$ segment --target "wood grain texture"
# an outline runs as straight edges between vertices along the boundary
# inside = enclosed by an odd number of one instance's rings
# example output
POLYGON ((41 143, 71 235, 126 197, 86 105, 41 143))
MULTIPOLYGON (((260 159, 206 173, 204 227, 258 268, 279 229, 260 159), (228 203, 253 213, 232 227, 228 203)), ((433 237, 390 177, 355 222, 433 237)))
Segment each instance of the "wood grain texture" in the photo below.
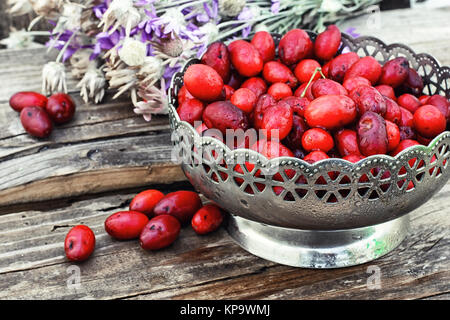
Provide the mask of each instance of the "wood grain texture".
POLYGON ((356 28, 355 32, 364 35, 370 35, 378 38, 388 44, 395 43, 405 43, 417 53, 428 53, 434 56, 443 65, 450 66, 450 23, 449 19, 450 13, 450 6, 445 8, 435 9, 404 9, 381 12, 379 19, 372 15, 364 15, 357 18, 346 21, 338 25, 343 30, 352 27, 356 28))
MULTIPOLYGON (((103 227, 104 219, 114 212, 125 209, 140 187, 155 183, 161 184, 185 179, 178 167, 170 164, 169 135, 166 117, 156 118, 150 125, 133 113, 126 99, 116 102, 108 100, 98 106, 82 104, 74 91, 79 106, 75 120, 55 131, 49 140, 36 140, 27 136, 15 120, 17 116, 7 105, 7 97, 15 91, 39 89, 39 64, 46 59, 41 51, 22 52, 30 60, 24 61, 35 79, 27 77, 27 68, 14 72, 12 65, 21 52, 0 51, 0 80, 12 86, 0 86, 0 180, 0 299, 294 299, 450 299, 450 183, 424 205, 411 213, 411 231, 405 241, 391 253, 367 264, 334 270, 313 270, 288 267, 255 257, 236 245, 222 228, 210 235, 197 236, 190 227, 183 228, 179 239, 169 248, 154 253, 141 250, 137 241, 115 241, 106 234, 103 227), (63 241, 69 228, 77 224, 87 224, 94 230, 97 238, 96 250, 89 260, 77 265, 81 272, 81 284, 78 289, 66 285, 72 274, 68 268, 73 265, 64 258, 63 241), (373 290, 367 288, 368 266, 379 266, 381 273, 381 288, 373 290), (134 187, 133 191, 107 191, 134 187), (34 201, 48 199, 40 204, 34 201)), ((382 12, 383 30, 364 30, 365 18, 348 21, 345 25, 357 27, 358 32, 377 36, 387 42, 404 42, 415 50, 433 53, 442 63, 450 64, 450 21, 447 9, 425 11, 421 9, 382 12)), ((164 192, 181 188, 171 184, 164 192)))
MULTIPOLYGON (((9 86, 2 86, 0 90, 0 124, 3 130, 0 131, 0 206, 33 201, 53 199, 141 186, 162 181, 168 183, 186 179, 179 166, 171 162, 172 148, 167 116, 155 116, 150 124, 132 111, 131 103, 127 97, 112 101, 109 94, 101 105, 84 104, 76 90, 71 94, 78 105, 74 120, 64 125, 57 126, 50 137, 46 139, 37 139, 28 135, 22 127, 17 113, 10 108, 7 101, 11 93, 20 90, 38 90, 35 85, 40 83, 38 73, 45 60, 45 51, 38 49, 27 51, 13 52, 9 50, 0 51, 0 81, 10 79, 9 86), (22 59, 37 62, 33 69, 28 63, 17 70, 14 66, 22 59), (28 72, 33 82, 22 82, 28 72)), ((68 85, 73 87, 75 83, 72 78, 68 85)))
POLYGON ((114 299, 118 298, 137 299, 373 299, 417 299, 438 297, 450 293, 450 270, 449 266, 450 246, 449 230, 450 226, 448 202, 450 193, 450 185, 448 185, 430 201, 412 213, 412 227, 409 236, 398 248, 384 257, 364 265, 332 270, 315 270, 294 268, 280 265, 255 257, 234 244, 222 228, 211 235, 197 236, 190 227, 184 227, 178 240, 169 248, 155 252, 146 252, 139 247, 138 241, 117 241, 110 238, 103 229, 104 219, 114 212, 126 209, 133 194, 120 194, 73 202, 49 211, 28 210, 0 216, 0 299, 16 298, 47 299, 114 299), (77 289, 66 286, 71 273, 67 268, 73 264, 64 258, 63 241, 68 229, 77 224, 85 224, 90 226, 96 234, 97 241, 96 250, 90 259, 78 265, 81 271, 81 286, 77 289), (379 266, 381 273, 381 288, 374 290, 367 289, 368 266, 379 266))

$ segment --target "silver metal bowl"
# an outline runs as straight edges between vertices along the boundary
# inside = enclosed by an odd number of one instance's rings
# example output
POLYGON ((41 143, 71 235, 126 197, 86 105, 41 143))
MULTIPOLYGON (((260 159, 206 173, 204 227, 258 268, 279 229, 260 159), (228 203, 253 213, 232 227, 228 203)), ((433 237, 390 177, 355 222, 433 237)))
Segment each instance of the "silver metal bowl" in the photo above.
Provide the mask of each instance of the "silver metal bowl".
MULTIPOLYGON (((176 111, 178 91, 183 84, 183 75, 188 66, 200 62, 194 58, 188 62, 181 72, 174 75, 169 92, 169 115, 175 149, 185 174, 196 189, 230 213, 227 229, 231 236, 244 248, 258 256, 287 265, 315 268, 335 268, 363 263, 383 255, 395 248, 406 236, 408 228, 408 213, 423 204, 442 188, 450 177, 450 132, 446 131, 439 135, 427 146, 414 146, 393 157, 386 155, 376 155, 368 157, 354 164, 342 159, 332 158, 310 164, 298 158, 285 157, 269 160, 257 152, 246 149, 232 150, 220 141, 212 137, 201 137, 191 125, 179 119, 176 111), (240 164, 240 174, 235 167, 238 159, 253 165, 240 164), (262 175, 262 171, 271 168, 276 170, 262 175)), ((424 94, 441 94, 450 99, 450 68, 441 66, 434 58, 427 54, 417 54, 402 43, 387 45, 374 37, 360 37, 355 39, 343 33, 341 52, 345 47, 363 56, 372 56, 382 63, 399 56, 405 56, 424 79, 424 94)), ((274 40, 279 41, 280 35, 274 35, 274 40)), ((312 40, 317 35, 309 31, 312 40)))

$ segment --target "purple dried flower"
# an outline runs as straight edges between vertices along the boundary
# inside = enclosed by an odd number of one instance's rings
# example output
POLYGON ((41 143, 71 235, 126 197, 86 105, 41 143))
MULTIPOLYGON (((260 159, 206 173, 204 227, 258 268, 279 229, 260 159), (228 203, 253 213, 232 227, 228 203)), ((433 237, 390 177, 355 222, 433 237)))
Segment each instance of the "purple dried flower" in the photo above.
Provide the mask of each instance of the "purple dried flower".
POLYGON ((350 27, 343 31, 346 33, 350 35, 354 38, 356 38, 360 36, 360 34, 356 32, 355 33, 356 29, 355 27, 350 27))
POLYGON ((168 66, 166 67, 164 72, 163 77, 165 80, 165 89, 167 90, 170 86, 171 80, 173 76, 176 72, 180 71, 181 67, 179 64, 178 64, 173 67, 168 66))
POLYGON ((107 10, 109 5, 111 1, 112 0, 107 0, 102 3, 98 5, 94 6, 93 6, 92 10, 93 10, 95 16, 100 20, 103 16, 103 15, 106 11, 107 10))
MULTIPOLYGON (((244 7, 244 8, 238 16, 237 19, 242 21, 246 21, 251 20, 254 16, 254 15, 251 9, 247 7, 244 7)), ((242 31, 242 35, 244 38, 248 37, 251 31, 252 26, 249 23, 249 25, 243 28, 242 31)))
POLYGON ((280 0, 271 0, 272 3, 271 8, 271 12, 275 14, 277 14, 280 10, 280 0))

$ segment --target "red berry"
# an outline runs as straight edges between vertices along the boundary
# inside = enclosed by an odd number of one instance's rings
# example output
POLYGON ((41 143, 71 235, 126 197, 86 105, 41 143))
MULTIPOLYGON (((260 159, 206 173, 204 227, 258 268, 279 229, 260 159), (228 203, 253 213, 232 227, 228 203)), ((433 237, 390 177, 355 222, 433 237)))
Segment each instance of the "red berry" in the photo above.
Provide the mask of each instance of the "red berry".
POLYGON ((233 94, 230 101, 233 104, 240 109, 246 113, 250 113, 253 109, 257 101, 257 96, 249 89, 244 88, 240 88, 233 94))
POLYGON ((297 79, 289 68, 283 64, 279 62, 275 61, 269 61, 264 65, 263 72, 263 76, 266 81, 270 83, 284 83, 288 85, 288 86, 292 88, 296 87, 298 83, 297 79))
POLYGON ((345 160, 349 161, 353 163, 355 163, 365 158, 364 156, 360 155, 352 154, 350 154, 342 158, 345 160))
POLYGON ((347 95, 348 93, 346 89, 339 83, 335 81, 328 79, 322 79, 324 78, 316 80, 311 86, 312 90, 311 88, 313 94, 315 98, 326 95, 347 95))
POLYGON ((78 225, 70 229, 65 238, 64 247, 67 258, 72 261, 83 261, 87 259, 93 252, 95 248, 95 236, 92 230, 88 227, 84 225, 78 225))
POLYGON ((367 79, 362 77, 355 77, 348 79, 343 82, 343 87, 349 92, 350 92, 357 88, 361 86, 371 86, 371 82, 367 79))
POLYGON ((312 52, 313 48, 313 44, 308 34, 304 30, 298 29, 294 29, 289 31, 284 35, 280 41, 278 48, 278 51, 281 61, 287 65, 292 65, 298 62, 308 56, 312 52))
POLYGON ((236 70, 232 70, 231 73, 230 79, 227 84, 231 87, 236 90, 240 87, 244 80, 244 77, 237 72, 236 70))
POLYGON ((379 62, 374 58, 370 56, 367 56, 360 59, 351 66, 345 74, 344 81, 353 77, 360 76, 366 78, 373 84, 375 84, 381 76, 382 68, 379 62))
POLYGON ((414 96, 410 94, 402 94, 404 95, 399 96, 397 100, 397 103, 402 107, 413 113, 421 106, 421 104, 417 97, 414 96))
POLYGON ((353 90, 349 95, 351 99, 355 102, 359 110, 359 114, 362 115, 367 111, 371 111, 379 114, 384 116, 387 108, 385 99, 374 87, 370 86, 360 86, 353 90))
POLYGON ((337 129, 351 123, 356 119, 357 111, 354 101, 347 96, 343 95, 325 95, 313 100, 305 109, 304 115, 307 122, 310 127, 321 127, 330 130, 337 129))
POLYGON ((413 114, 408 110, 402 107, 400 107, 401 114, 400 121, 399 125, 402 127, 413 127, 414 123, 413 122, 413 114))
MULTIPOLYGON (((293 116, 293 121, 292 128, 288 135, 284 140, 283 143, 284 143, 292 150, 300 150, 302 143, 302 139, 303 135, 308 128, 303 118, 295 114, 293 116)), ((303 158, 304 154, 303 156, 300 158, 303 158)))
POLYGON ((256 32, 251 41, 251 44, 257 49, 261 56, 264 63, 265 63, 274 59, 275 57, 275 44, 271 34, 265 31, 258 31, 260 32, 256 32))
POLYGON ((206 234, 216 230, 219 227, 223 220, 223 217, 220 208, 213 204, 207 204, 195 213, 192 219, 191 224, 194 230, 198 234, 206 234))
POLYGON ((326 30, 318 35, 315 41, 314 46, 314 50, 315 56, 322 60, 327 61, 333 58, 333 57, 337 52, 341 43, 341 33, 336 25, 329 25, 326 30))
POLYGON ((160 215, 153 218, 149 221, 142 231, 140 235, 140 245, 143 249, 148 250, 156 250, 161 249, 168 246, 174 242, 177 238, 179 234, 181 227, 180 222, 174 217, 170 215, 164 214, 165 215, 160 215))
POLYGON ((391 99, 395 101, 397 100, 393 87, 383 84, 381 85, 375 86, 375 90, 376 88, 382 95, 391 99))
POLYGON ((278 135, 278 139, 281 140, 285 138, 289 133, 291 131, 293 118, 293 113, 292 109, 286 102, 280 101, 276 105, 269 108, 264 112, 263 116, 261 129, 266 130, 265 134, 268 139, 275 137, 278 135))
POLYGON ((137 211, 143 213, 149 217, 152 217, 154 214, 153 210, 156 205, 164 196, 164 195, 161 191, 153 189, 149 189, 151 190, 146 190, 141 192, 134 197, 131 202, 129 206, 129 211, 137 211))
POLYGON ((231 54, 231 61, 233 65, 239 73, 243 76, 248 77, 252 77, 258 75, 262 71, 263 67, 263 60, 260 54, 256 48, 250 43, 244 40, 235 40, 229 45, 229 49, 231 54))
POLYGON ((20 112, 23 108, 33 106, 38 107, 45 108, 47 103, 47 99, 44 95, 34 92, 25 91, 23 92, 17 92, 10 98, 9 103, 12 109, 16 111, 20 112))
POLYGON ((357 131, 358 137, 359 149, 363 155, 368 156, 379 154, 386 154, 388 146, 388 140, 385 121, 380 115, 376 113, 371 111, 366 111, 361 117, 358 123, 357 131))
POLYGON ((329 61, 322 66, 322 71, 323 75, 327 78, 329 78, 329 69, 331 65, 331 61, 333 60, 331 60, 329 61))
POLYGON ((423 80, 416 70, 409 68, 408 76, 404 82, 400 87, 405 92, 413 94, 417 96, 421 94, 423 90, 424 85, 423 80))
MULTIPOLYGON (((405 139, 407 140, 402 140, 396 148, 391 153, 392 156, 395 156, 402 151, 408 148, 416 145, 420 145, 417 141, 410 139, 405 139)), ((414 164, 415 161, 412 161, 415 159, 411 159, 412 163, 414 164)))
POLYGON ((361 154, 358 146, 358 141, 357 134, 355 131, 348 129, 343 129, 336 133, 335 137, 338 150, 341 156, 346 157, 344 156, 351 155, 359 155, 361 154))
POLYGON ((446 119, 439 109, 432 105, 425 105, 418 108, 414 115, 414 127, 420 135, 426 138, 432 138, 436 136, 442 132, 446 129, 446 119))
POLYGON ((321 160, 328 159, 329 157, 325 152, 321 151, 312 151, 312 152, 305 156, 303 160, 304 160, 309 163, 312 164, 316 162, 321 160))
POLYGON ((170 215, 175 217, 183 224, 189 222, 195 213, 202 205, 201 199, 197 193, 192 191, 177 191, 168 194, 163 197, 155 206, 153 211, 156 216, 161 215, 170 215))
POLYGON ((292 108, 293 112, 297 114, 302 117, 304 116, 304 111, 308 104, 309 104, 309 100, 306 98, 302 98, 294 96, 291 96, 284 98, 280 101, 286 102, 292 108))
POLYGON ((421 105, 425 105, 429 102, 427 101, 432 97, 428 95, 423 95, 418 98, 421 104, 421 105))
POLYGON ((248 79, 242 83, 241 88, 246 88, 251 90, 256 96, 258 98, 263 94, 267 92, 267 85, 265 81, 261 78, 259 77, 253 77, 248 79))
MULTIPOLYGON (((312 76, 316 69, 321 67, 319 63, 315 60, 311 59, 305 59, 301 61, 300 61, 295 68, 294 72, 296 76, 300 83, 305 83, 309 82, 312 76)), ((312 81, 316 80, 320 78, 320 74, 321 73, 317 72, 312 81)))
POLYGON ((239 130, 237 129, 247 130, 249 125, 248 120, 248 116, 240 109, 234 105, 229 101, 217 101, 210 104, 205 108, 203 112, 202 119, 208 128, 213 128, 217 129, 221 131, 223 135, 226 135, 226 129, 239 130))
POLYGON ((294 95, 294 96, 299 97, 301 97, 306 88, 306 91, 303 97, 304 98, 308 99, 310 101, 314 100, 315 98, 313 94, 312 93, 312 86, 314 83, 314 81, 309 84, 307 83, 305 83, 300 86, 295 90, 294 95))
POLYGON ((113 214, 106 219, 104 224, 105 230, 108 234, 114 238, 121 240, 125 240, 138 238, 141 232, 149 220, 147 216, 143 213, 135 211, 121 211, 113 214))
POLYGON ((292 96, 292 90, 287 84, 279 82, 271 85, 268 90, 268 94, 272 95, 276 100, 280 100, 286 97, 292 96))
POLYGON ((220 97, 222 93, 223 87, 223 80, 216 70, 209 66, 200 64, 195 64, 190 66, 189 66, 184 75, 184 83, 188 91, 196 98, 203 101, 213 101, 220 97))
POLYGON ((386 110, 386 112, 384 116, 386 120, 392 121, 392 122, 396 124, 400 124, 402 115, 401 109, 395 101, 385 96, 386 110))
POLYGON ((308 130, 303 134, 302 141, 302 145, 304 150, 308 152, 318 150, 325 152, 325 153, 331 150, 334 146, 334 142, 332 136, 326 131, 320 128, 313 128, 308 130))
POLYGON ((195 99, 190 99, 186 100, 177 108, 177 112, 181 121, 185 121, 193 125, 195 121, 201 121, 203 112, 203 104, 204 103, 199 100, 194 98, 195 99))
POLYGON ((388 146, 387 150, 388 152, 393 151, 397 147, 400 142, 400 131, 397 125, 389 120, 385 120, 386 124, 386 129, 388 141, 388 146))
POLYGON ((409 70, 409 63, 407 59, 403 57, 399 57, 394 59, 390 60, 384 64, 379 81, 380 84, 390 85, 391 87, 395 88, 401 85, 405 81, 408 76, 409 70))
POLYGON ((230 74, 231 66, 230 59, 227 46, 221 42, 214 42, 208 46, 207 50, 204 54, 201 59, 202 63, 211 67, 222 77, 224 83, 228 82, 230 78, 230 74))
MULTIPOLYGON (((332 60, 331 60, 328 73, 329 78, 335 81, 340 82, 344 81, 344 77, 345 77, 347 72, 354 64, 360 60, 359 55, 354 52, 344 53, 339 55, 332 60)), ((354 78, 360 75, 352 75, 351 77, 347 77, 346 79, 354 78)))
POLYGON ((225 100, 230 100, 232 95, 234 94, 235 90, 235 89, 230 86, 225 84, 223 88, 224 88, 225 92, 225 100))
POLYGON ((185 85, 183 85, 180 89, 177 96, 178 100, 178 105, 180 106, 185 100, 189 99, 193 99, 194 97, 187 89, 185 85))
POLYGON ((448 112, 449 103, 447 99, 443 96, 435 94, 436 95, 432 95, 428 100, 426 104, 436 106, 434 107, 438 108, 445 117, 449 117, 450 115, 448 112))
POLYGON ((253 124, 254 128, 258 130, 262 128, 262 124, 264 113, 268 108, 274 106, 276 103, 276 101, 271 95, 267 94, 262 94, 258 99, 253 112, 253 124))
POLYGON ((47 112, 50 117, 55 123, 60 124, 65 123, 69 121, 73 118, 75 111, 75 104, 71 97, 67 94, 63 93, 56 93, 49 97, 47 104, 45 108, 47 112))
POLYGON ((53 129, 53 125, 49 116, 43 108, 33 106, 23 108, 20 114, 20 118, 22 125, 27 133, 35 137, 42 138, 48 137, 51 133, 53 129))

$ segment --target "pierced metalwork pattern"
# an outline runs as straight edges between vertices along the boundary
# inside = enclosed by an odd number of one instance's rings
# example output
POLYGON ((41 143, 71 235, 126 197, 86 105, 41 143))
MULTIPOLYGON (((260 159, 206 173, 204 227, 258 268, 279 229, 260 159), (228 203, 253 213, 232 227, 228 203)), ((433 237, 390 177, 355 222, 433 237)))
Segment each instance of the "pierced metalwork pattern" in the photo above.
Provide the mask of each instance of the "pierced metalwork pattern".
MULTIPOLYGON (((285 157, 269 160, 257 152, 246 149, 231 150, 220 141, 212 137, 201 137, 190 124, 180 120, 176 112, 178 91, 183 84, 183 75, 188 66, 200 61, 194 58, 188 62, 182 71, 174 75, 169 93, 169 117, 177 156, 182 159, 182 167, 186 175, 197 190, 232 213, 247 219, 281 227, 317 230, 331 230, 364 227, 388 221, 399 217, 421 205, 441 189, 450 177, 450 131, 438 135, 428 146, 414 146, 394 157, 383 155, 374 155, 354 164, 341 159, 328 159, 311 164, 297 158, 285 157)), ((343 33, 343 45, 340 50, 346 47, 362 56, 372 55, 382 63, 394 57, 405 56, 424 79, 426 85, 425 92, 429 94, 443 94, 450 98, 450 68, 440 66, 434 58, 426 54, 416 54, 407 46, 400 44, 387 45, 374 37, 362 37, 354 39, 343 33)), ((281 38, 275 34, 276 42, 281 38)), ((316 34, 310 33, 313 39, 316 34)))

